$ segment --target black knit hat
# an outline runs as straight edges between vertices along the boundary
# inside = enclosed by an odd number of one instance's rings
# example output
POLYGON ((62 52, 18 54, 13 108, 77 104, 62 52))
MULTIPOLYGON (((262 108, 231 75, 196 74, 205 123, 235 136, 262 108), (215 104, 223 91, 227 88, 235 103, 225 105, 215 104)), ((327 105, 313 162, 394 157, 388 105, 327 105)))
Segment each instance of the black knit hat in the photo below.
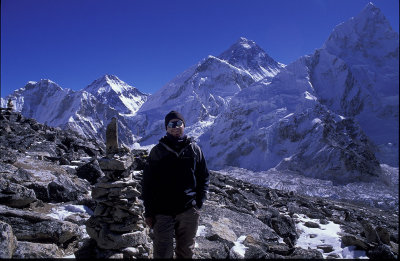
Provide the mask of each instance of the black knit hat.
POLYGON ((165 127, 167 130, 167 124, 168 124, 170 120, 175 119, 179 119, 183 121, 183 122, 185 126, 185 121, 183 117, 180 113, 175 111, 172 111, 168 113, 165 117, 165 127))

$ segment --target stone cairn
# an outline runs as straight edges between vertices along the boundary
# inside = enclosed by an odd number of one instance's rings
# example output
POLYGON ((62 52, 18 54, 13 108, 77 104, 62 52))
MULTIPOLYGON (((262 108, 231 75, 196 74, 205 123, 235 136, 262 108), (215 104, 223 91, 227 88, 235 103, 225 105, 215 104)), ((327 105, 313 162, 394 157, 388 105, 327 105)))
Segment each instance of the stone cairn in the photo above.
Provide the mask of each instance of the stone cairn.
POLYGON ((118 131, 117 119, 113 118, 106 130, 106 157, 102 158, 98 161, 101 168, 105 175, 98 179, 92 190, 92 197, 97 203, 94 213, 86 222, 86 229, 88 234, 96 243, 96 249, 92 249, 95 253, 95 258, 127 258, 131 259, 140 258, 150 258, 152 249, 148 235, 150 230, 145 226, 143 214, 144 210, 142 202, 138 197, 140 196, 139 181, 133 176, 133 171, 136 167, 135 159, 128 149, 118 147, 118 131))

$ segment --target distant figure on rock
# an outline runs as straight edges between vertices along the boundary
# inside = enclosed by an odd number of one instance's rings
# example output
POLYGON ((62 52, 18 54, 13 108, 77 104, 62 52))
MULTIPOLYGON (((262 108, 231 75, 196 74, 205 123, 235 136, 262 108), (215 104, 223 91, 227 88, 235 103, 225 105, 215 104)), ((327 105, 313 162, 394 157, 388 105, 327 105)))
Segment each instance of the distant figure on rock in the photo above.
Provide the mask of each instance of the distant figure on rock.
POLYGON ((185 120, 181 114, 175 111, 172 111, 165 116, 165 126, 167 133, 151 151, 143 174, 142 195, 144 203, 146 223, 154 232, 153 249, 154 247, 154 258, 173 258, 173 239, 175 234, 176 244, 175 253, 177 258, 193 258, 194 240, 198 226, 200 210, 205 200, 209 185, 209 172, 207 168, 205 159, 201 149, 192 139, 184 135, 185 120))

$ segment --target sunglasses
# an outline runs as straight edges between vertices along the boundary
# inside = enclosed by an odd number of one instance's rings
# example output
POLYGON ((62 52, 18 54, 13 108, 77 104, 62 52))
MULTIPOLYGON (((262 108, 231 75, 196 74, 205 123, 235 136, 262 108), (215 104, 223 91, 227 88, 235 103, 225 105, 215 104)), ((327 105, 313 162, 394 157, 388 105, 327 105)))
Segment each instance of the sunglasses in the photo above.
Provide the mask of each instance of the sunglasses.
POLYGON ((167 125, 167 127, 170 128, 174 128, 181 127, 183 125, 183 121, 181 120, 177 120, 179 121, 169 122, 167 125))

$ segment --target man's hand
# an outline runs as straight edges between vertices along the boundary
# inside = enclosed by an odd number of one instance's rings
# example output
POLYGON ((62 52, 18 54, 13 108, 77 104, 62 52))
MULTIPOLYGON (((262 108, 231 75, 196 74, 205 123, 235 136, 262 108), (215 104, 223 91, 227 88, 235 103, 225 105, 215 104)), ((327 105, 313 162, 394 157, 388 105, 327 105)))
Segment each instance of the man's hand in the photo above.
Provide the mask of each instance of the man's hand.
POLYGON ((146 217, 145 220, 146 225, 147 225, 151 228, 153 228, 155 221, 156 220, 152 217, 146 217))

